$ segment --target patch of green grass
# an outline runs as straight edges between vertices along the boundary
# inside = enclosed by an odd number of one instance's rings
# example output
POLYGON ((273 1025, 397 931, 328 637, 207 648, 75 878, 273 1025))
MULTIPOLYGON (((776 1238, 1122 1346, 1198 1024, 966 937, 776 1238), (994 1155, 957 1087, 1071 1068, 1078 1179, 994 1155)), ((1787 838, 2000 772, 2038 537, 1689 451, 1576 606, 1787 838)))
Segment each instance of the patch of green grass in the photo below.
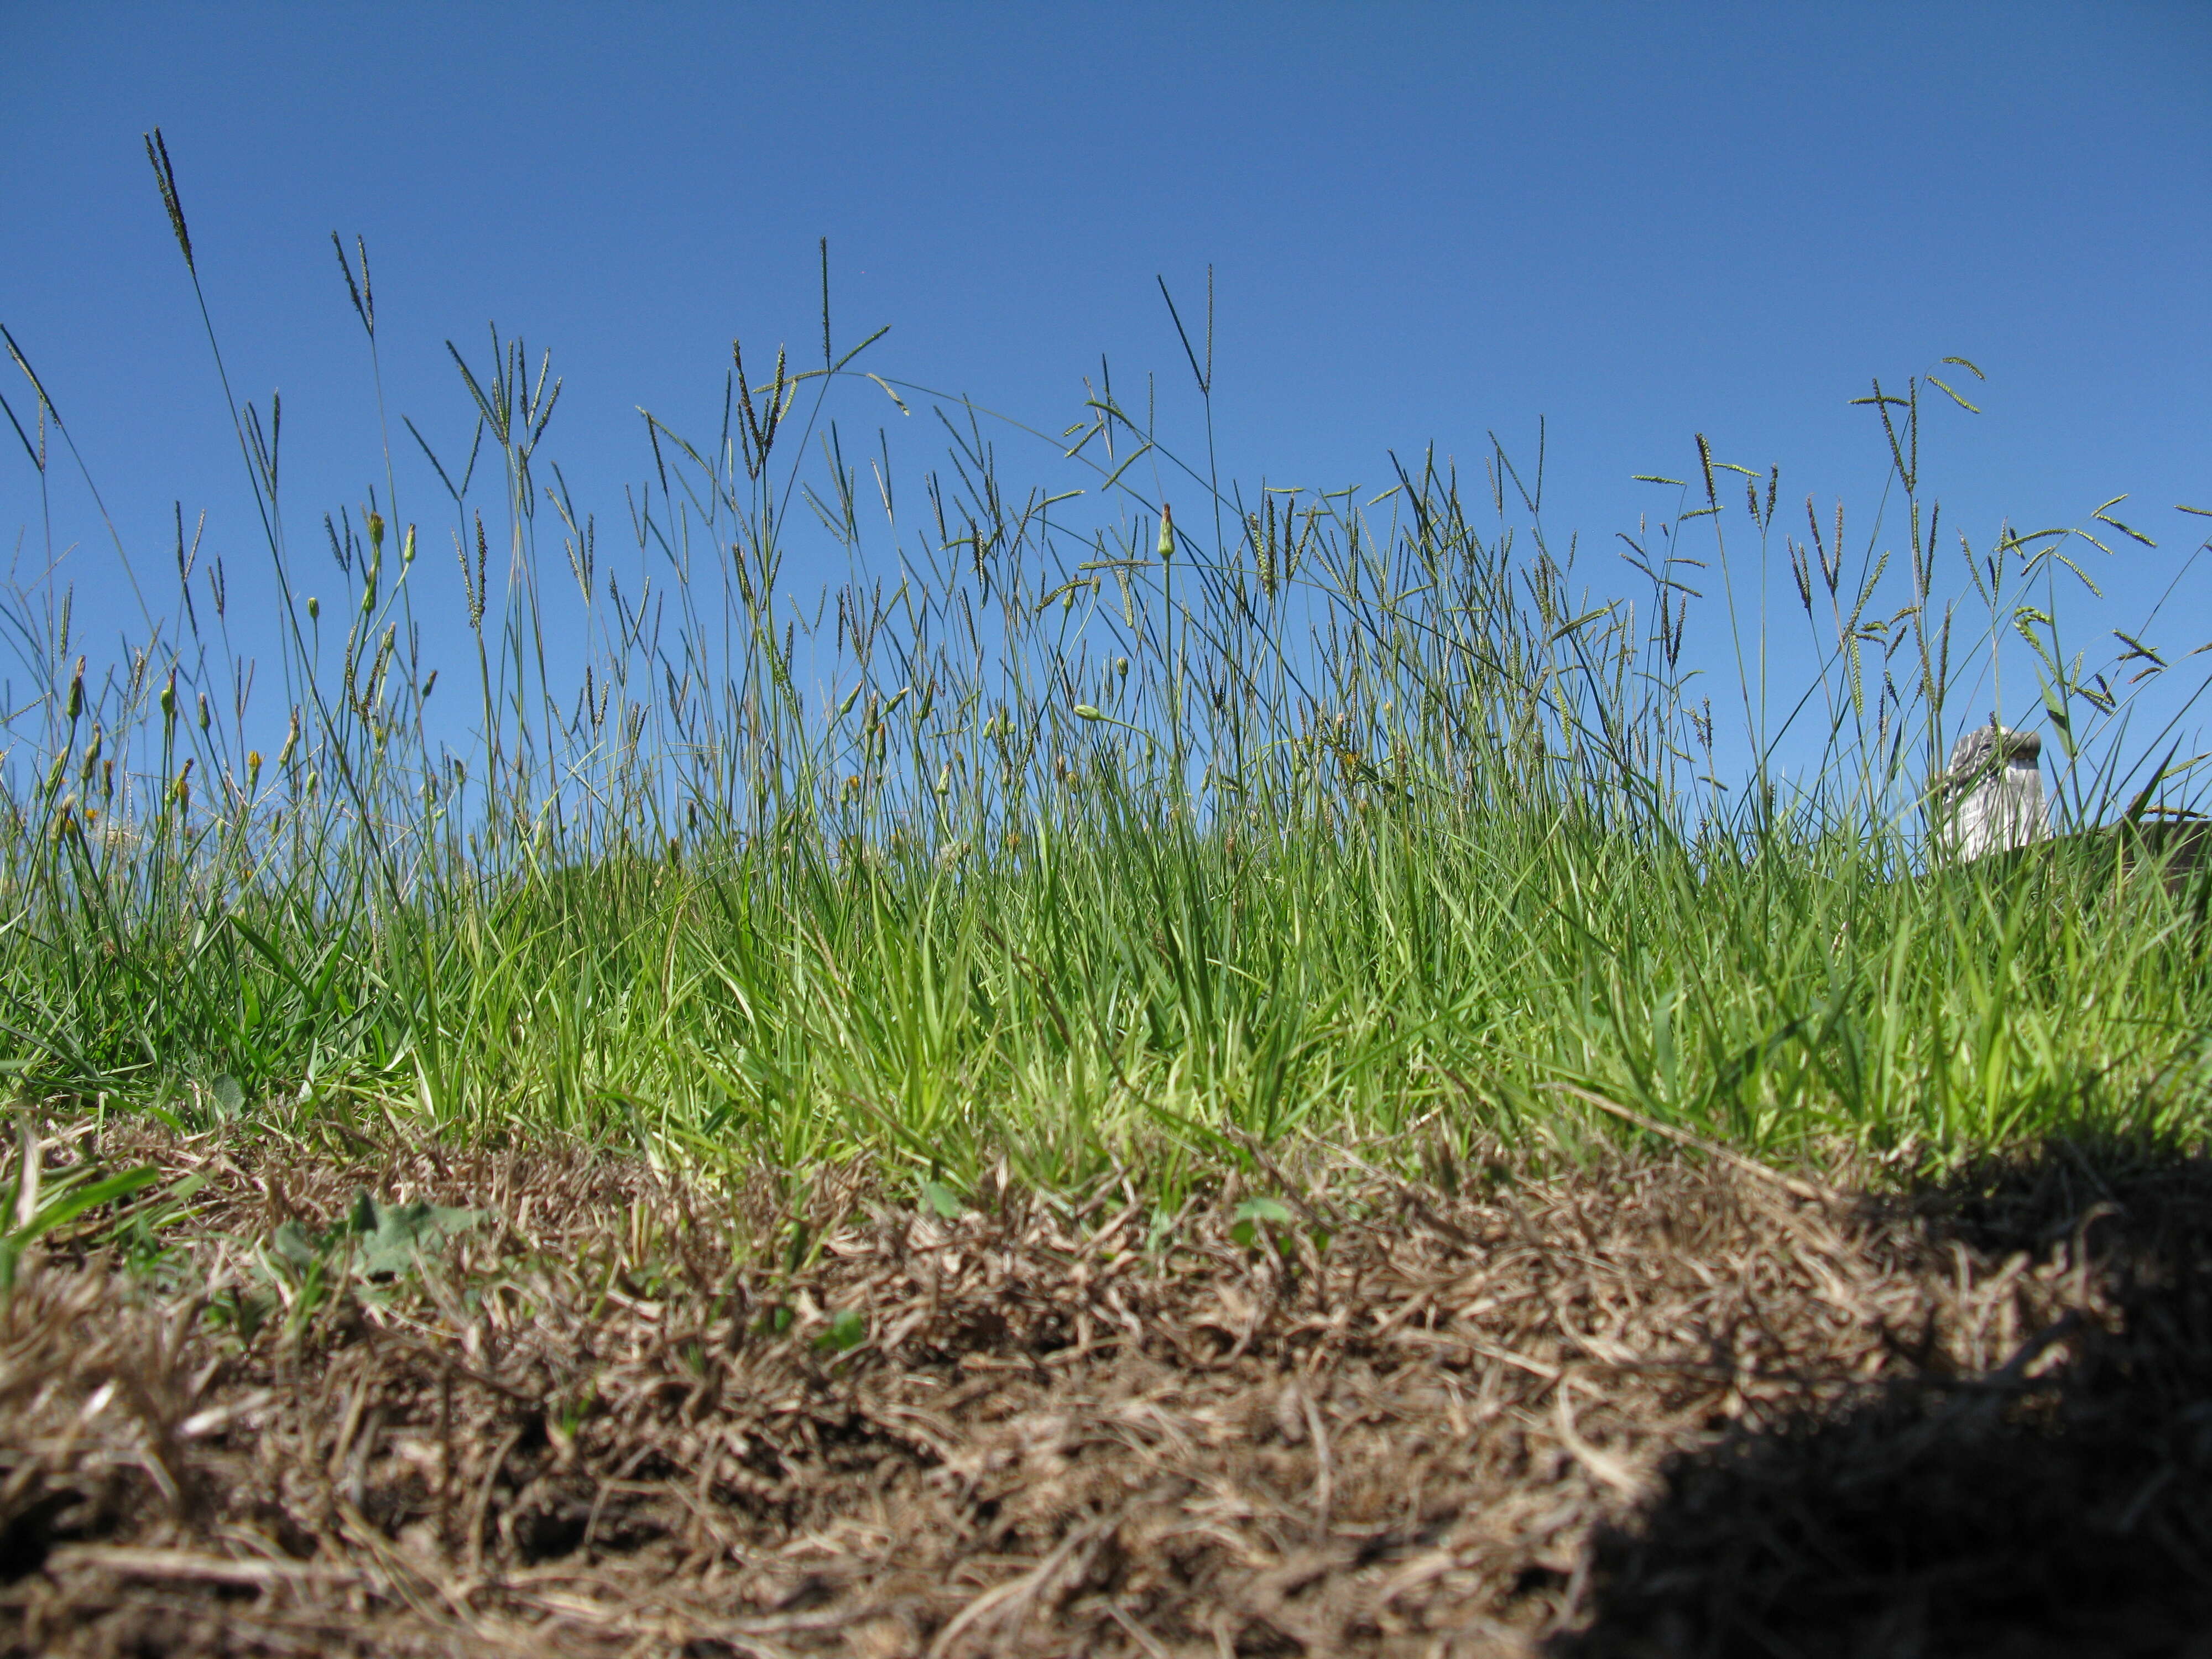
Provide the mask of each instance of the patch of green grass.
MULTIPOLYGON (((418 645, 419 532, 370 507, 329 521, 336 585, 310 599, 282 527, 274 411, 234 410, 268 538, 283 626, 263 647, 286 705, 270 720, 184 538, 178 609, 106 672, 82 665, 64 593, 17 592, 5 622, 51 693, 16 725, 1 868, 0 1028, 20 1092, 137 1104, 192 1126, 281 1110, 479 1135, 542 1126, 632 1138, 662 1157, 805 1166, 866 1152, 957 1201, 1002 1159, 1052 1189, 1133 1164, 1167 1188, 1281 1138, 1310 1134, 1384 1164, 1460 1157, 1480 1137, 1550 1138, 1566 1153, 1619 1128, 1557 1084, 1768 1156, 1870 1151, 1922 1161, 2075 1127, 2201 1135, 2207 1103, 2204 892, 2114 878, 2090 848, 1928 872, 1917 788, 2016 634, 2074 768, 2073 822, 2092 823, 2118 787, 2124 702, 2063 651, 2050 592, 2065 538, 2001 535, 1944 598, 1934 500, 1917 472, 1920 384, 1876 403, 1904 511, 1847 555, 1842 520, 1790 533, 1775 477, 1701 459, 1667 522, 1631 540, 1649 599, 1609 603, 1542 527, 1540 483, 1493 447, 1476 501, 1432 455, 1381 493, 1244 490, 1172 459, 1155 424, 1097 388, 1052 462, 1091 469, 1080 504, 1009 480, 989 436, 1025 432, 962 403, 945 466, 902 495, 848 459, 832 396, 933 401, 830 350, 823 363, 753 383, 737 356, 723 441, 695 447, 653 422, 654 486, 635 507, 637 559, 617 574, 539 445, 559 386, 513 342, 459 365, 479 425, 468 464, 437 459, 463 568, 474 714, 448 720, 418 645), (1682 652, 1692 566, 1792 568, 1809 680, 1786 696, 1765 683, 1783 622, 1727 613, 1742 734, 1730 738, 1682 652), (826 593, 793 592, 783 564, 800 528, 852 556, 855 576, 826 593), (1171 523, 1162 479, 1201 508, 1171 523), (1818 761, 1775 784, 1784 750, 1818 761)), ((376 340, 365 261, 347 277, 374 359, 376 340)))

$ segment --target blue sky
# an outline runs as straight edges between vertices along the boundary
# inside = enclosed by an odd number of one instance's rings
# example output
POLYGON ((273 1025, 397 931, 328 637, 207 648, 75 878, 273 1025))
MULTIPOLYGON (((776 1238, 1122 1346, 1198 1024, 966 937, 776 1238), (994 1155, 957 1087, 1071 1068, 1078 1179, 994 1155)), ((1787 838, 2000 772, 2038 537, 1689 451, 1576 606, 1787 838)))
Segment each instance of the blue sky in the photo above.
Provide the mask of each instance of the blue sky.
MULTIPOLYGON (((1216 271, 1216 405, 1224 471, 1248 481, 1382 487, 1390 449, 1479 457, 1491 429, 1522 453, 1548 422, 1547 521, 1597 549, 1657 503, 1632 473, 1689 474, 1701 430, 1724 459, 1782 468, 1784 500, 1841 496, 1869 523, 1884 471, 1879 433, 1848 399, 1959 355, 1981 366, 1980 416, 1931 410, 1924 469, 1954 520, 1985 544, 1998 523, 2069 524, 2124 490, 2122 516, 2160 544, 2101 562, 2113 625, 2130 626, 2212 526, 2171 509, 2212 501, 2212 7, 2194 0, 1986 4, 417 6, 36 6, 5 0, 0 22, 0 316, 46 380, 142 569, 167 560, 172 501, 209 514, 209 545, 250 575, 258 542, 243 471, 139 137, 158 124, 173 155, 216 325, 242 397, 283 391, 287 509, 296 545, 383 477, 368 367, 328 240, 365 236, 374 270, 388 405, 440 443, 465 443, 469 411, 444 342, 481 357, 488 320, 551 352, 566 388, 545 446, 605 521, 649 465, 635 407, 711 432, 730 343, 818 342, 817 238, 829 237, 840 345, 888 324, 870 364, 1060 430, 1103 354, 1125 391, 1157 369, 1164 416, 1194 434, 1189 376, 1154 280, 1163 274, 1191 317, 1216 271)), ((131 626, 89 507, 58 483, 57 525, 82 607, 131 626)), ((34 574, 42 537, 35 473, 1 434, 0 532, 34 574)), ((2156 644, 2212 639, 2209 556, 2187 579, 2156 644)), ((443 526, 424 468, 401 455, 401 515, 443 526)), ((1588 551, 1587 580, 1629 592, 1626 567, 1588 551)), ((854 405, 860 428, 897 411, 854 405)))

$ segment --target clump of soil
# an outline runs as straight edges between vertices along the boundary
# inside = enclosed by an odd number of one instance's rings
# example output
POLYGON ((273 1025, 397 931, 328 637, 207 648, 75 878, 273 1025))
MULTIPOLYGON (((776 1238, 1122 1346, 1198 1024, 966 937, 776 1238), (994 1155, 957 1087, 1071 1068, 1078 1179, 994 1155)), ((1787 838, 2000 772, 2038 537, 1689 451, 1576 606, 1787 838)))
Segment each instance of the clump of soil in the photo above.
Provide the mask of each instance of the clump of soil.
POLYGON ((997 1182, 951 1217, 845 1170, 726 1191, 581 1148, 314 1157, 271 1146, 151 1139, 102 1152, 200 1176, 188 1246, 33 1258, 0 1315, 0 1655, 981 1655, 2212 1653, 2212 1170, 2184 1158, 2098 1169, 2066 1153, 1984 1170, 1948 1190, 1874 1202, 1674 1159, 1501 1179, 1481 1194, 1418 1188, 1328 1159, 1162 1217, 1113 1186, 1072 1206, 997 1182), (477 1212, 429 1231, 416 1267, 369 1274, 345 1223, 424 1202, 477 1212))

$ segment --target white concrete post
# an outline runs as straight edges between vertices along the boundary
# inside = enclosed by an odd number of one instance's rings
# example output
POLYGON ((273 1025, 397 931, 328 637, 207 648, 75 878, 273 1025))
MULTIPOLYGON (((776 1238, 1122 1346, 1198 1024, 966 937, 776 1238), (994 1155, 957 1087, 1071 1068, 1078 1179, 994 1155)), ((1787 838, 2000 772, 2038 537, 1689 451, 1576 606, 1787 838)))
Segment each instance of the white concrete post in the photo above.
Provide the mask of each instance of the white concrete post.
POLYGON ((1929 779, 1928 797, 1936 848, 1947 858, 1963 862, 2050 838, 2051 829, 2039 764, 2041 740, 2037 734, 2003 728, 1995 721, 1968 732, 1954 745, 1949 766, 1929 779))

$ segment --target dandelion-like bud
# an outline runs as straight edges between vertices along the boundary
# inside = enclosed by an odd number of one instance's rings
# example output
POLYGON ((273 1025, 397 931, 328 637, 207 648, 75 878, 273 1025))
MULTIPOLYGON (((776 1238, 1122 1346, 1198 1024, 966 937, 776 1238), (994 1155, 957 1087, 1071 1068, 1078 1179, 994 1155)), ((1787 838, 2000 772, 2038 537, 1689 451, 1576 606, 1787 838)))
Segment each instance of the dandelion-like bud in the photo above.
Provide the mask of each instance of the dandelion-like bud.
POLYGON ((1175 544, 1170 507, 1164 501, 1161 511, 1161 529, 1158 549, 1158 556, 1164 563, 1170 561, 1173 556, 1175 544))

